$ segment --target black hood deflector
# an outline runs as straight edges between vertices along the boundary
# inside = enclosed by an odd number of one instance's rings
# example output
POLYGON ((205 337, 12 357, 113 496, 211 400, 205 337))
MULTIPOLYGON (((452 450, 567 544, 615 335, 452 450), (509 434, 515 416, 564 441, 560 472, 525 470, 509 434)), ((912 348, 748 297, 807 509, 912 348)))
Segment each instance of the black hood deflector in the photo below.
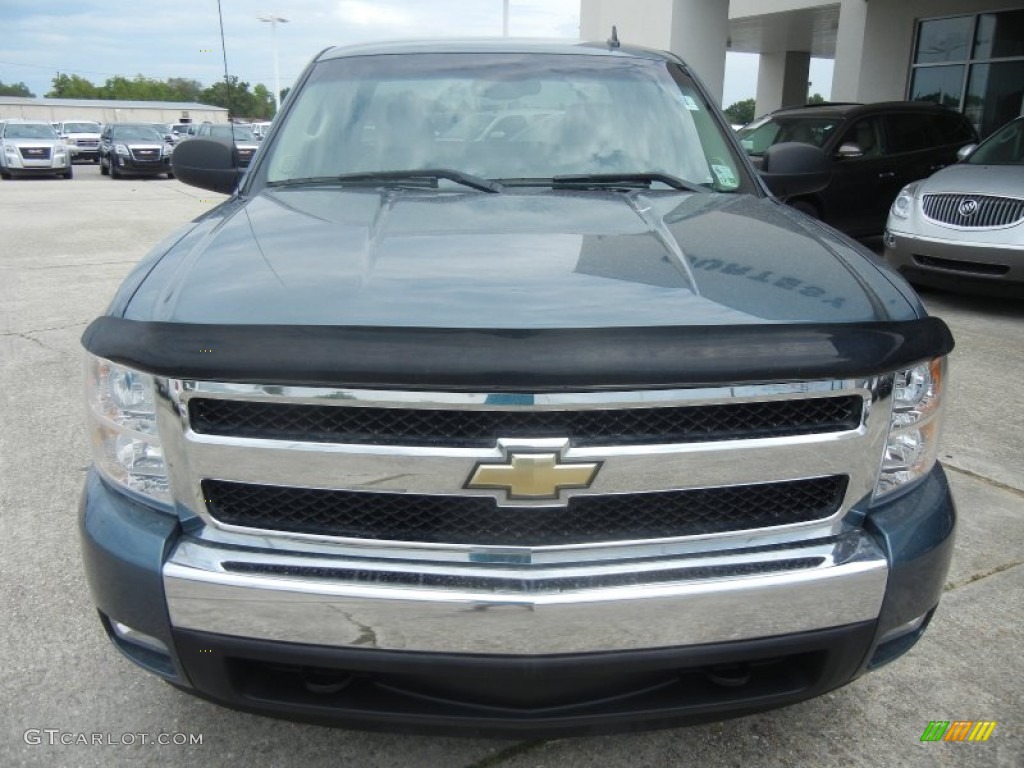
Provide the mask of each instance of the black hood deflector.
POLYGON ((955 342, 943 320, 930 317, 910 321, 865 323, 501 330, 389 327, 188 324, 136 321, 104 315, 89 325, 81 341, 93 355, 161 376, 208 381, 411 390, 498 392, 536 392, 666 388, 852 378, 891 372, 951 352, 955 342))

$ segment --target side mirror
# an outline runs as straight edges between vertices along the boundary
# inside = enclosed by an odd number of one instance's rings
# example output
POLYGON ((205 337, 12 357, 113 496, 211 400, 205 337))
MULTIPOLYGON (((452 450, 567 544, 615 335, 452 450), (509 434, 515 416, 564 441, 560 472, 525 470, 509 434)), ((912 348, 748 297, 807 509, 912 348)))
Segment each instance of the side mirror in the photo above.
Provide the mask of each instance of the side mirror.
POLYGON ((213 139, 193 138, 175 149, 171 159, 171 164, 174 176, 184 183, 223 194, 231 194, 235 189, 242 174, 242 170, 239 166, 236 150, 231 143, 213 139))
POLYGON ((855 143, 849 142, 841 145, 838 149, 836 154, 839 159, 854 159, 864 157, 864 152, 860 146, 855 143))
POLYGON ((769 147, 764 153, 761 164, 760 175, 771 191, 780 199, 785 200, 796 196, 816 193, 827 187, 831 180, 832 170, 828 160, 821 149, 812 145, 794 142, 784 142, 769 147))
POLYGON ((962 161, 969 157, 977 148, 978 144, 971 143, 962 147, 957 151, 956 156, 958 161, 962 161))

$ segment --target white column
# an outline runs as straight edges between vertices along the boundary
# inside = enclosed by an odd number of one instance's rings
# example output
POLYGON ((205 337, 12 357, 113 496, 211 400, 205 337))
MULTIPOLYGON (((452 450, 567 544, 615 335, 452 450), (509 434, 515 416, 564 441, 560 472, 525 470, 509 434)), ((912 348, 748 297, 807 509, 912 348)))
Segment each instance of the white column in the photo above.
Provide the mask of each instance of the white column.
POLYGON ((623 43, 639 45, 664 50, 670 48, 673 0, 581 0, 580 21, 581 39, 600 42, 610 37, 613 26, 617 27, 619 40, 623 43))
POLYGON ((671 51, 677 54, 693 68, 716 100, 721 101, 723 87, 728 29, 729 0, 581 0, 581 37, 586 40, 603 41, 608 39, 613 25, 617 27, 619 40, 624 43, 671 51))
POLYGON ((693 69, 703 82, 716 102, 721 103, 724 84, 725 61, 728 37, 729 0, 675 0, 673 9, 671 51, 682 57, 693 69))
POLYGON ((782 107, 805 105, 808 94, 808 85, 810 54, 807 52, 788 51, 775 53, 760 53, 756 98, 755 114, 759 116, 782 107))
MULTIPOLYGON (((839 24, 837 34, 835 59, 831 95, 832 101, 860 101, 862 69, 867 51, 866 29, 869 4, 863 0, 841 0, 839 24)), ((891 77, 902 79, 902 73, 893 72, 891 77)))

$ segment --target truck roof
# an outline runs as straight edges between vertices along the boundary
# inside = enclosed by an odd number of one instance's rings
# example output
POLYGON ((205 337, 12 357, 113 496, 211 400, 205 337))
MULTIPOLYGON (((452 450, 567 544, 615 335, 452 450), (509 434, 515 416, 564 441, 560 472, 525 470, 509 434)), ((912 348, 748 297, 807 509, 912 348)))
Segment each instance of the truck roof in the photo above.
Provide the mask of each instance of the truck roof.
POLYGON ((606 42, 586 41, 562 39, 514 38, 460 38, 456 39, 407 40, 368 43, 328 48, 317 57, 317 61, 358 56, 440 53, 522 53, 603 56, 651 59, 667 61, 679 61, 672 53, 630 45, 611 46, 606 42))

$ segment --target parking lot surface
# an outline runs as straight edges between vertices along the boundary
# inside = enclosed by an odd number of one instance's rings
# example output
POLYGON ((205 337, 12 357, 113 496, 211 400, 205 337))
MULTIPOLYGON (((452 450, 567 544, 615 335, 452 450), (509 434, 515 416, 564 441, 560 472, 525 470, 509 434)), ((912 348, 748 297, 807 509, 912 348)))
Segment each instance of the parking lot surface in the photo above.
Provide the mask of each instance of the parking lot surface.
POLYGON ((943 601, 924 639, 904 658, 837 691, 790 708, 741 719, 666 731, 535 742, 520 742, 367 733, 302 725, 234 712, 178 692, 119 656, 104 636, 91 603, 78 550, 75 509, 90 454, 86 441, 79 338, 87 323, 102 312, 132 265, 170 232, 223 199, 168 179, 109 180, 90 165, 76 165, 74 181, 34 179, 0 183, 0 600, 3 641, 0 652, 0 766, 359 766, 529 767, 618 766, 1019 766, 1024 764, 1024 660, 1024 599, 1024 304, 934 292, 923 294, 930 311, 948 321, 958 342, 951 359, 952 390, 941 453, 961 513, 956 552, 943 601), (931 720, 996 720, 997 725, 987 743, 921 743, 921 734, 931 720), (170 742, 201 735, 201 745, 151 744, 163 733, 170 742))

